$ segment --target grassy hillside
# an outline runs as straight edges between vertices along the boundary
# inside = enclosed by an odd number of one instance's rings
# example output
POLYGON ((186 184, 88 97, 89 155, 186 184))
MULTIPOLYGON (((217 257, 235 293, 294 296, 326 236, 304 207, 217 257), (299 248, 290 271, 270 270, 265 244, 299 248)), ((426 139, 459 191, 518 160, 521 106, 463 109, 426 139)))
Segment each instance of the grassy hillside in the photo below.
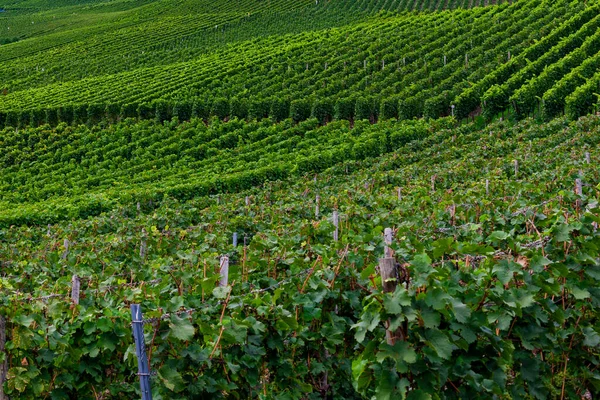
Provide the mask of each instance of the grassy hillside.
POLYGON ((240 0, 230 1, 180 0, 5 0, 0 6, 0 355, 0 394, 22 399, 107 399, 140 398, 140 380, 130 305, 141 305, 145 350, 153 399, 253 398, 268 399, 589 399, 600 395, 600 319, 600 246, 598 202, 600 197, 598 89, 600 80, 600 2, 528 0, 513 1, 461 0, 240 0))

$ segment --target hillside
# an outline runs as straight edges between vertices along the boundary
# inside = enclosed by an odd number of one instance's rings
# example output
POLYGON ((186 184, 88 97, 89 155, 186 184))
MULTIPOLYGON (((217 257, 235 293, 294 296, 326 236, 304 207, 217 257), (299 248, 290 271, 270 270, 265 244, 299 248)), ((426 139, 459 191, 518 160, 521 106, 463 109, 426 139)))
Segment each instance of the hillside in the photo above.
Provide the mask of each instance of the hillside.
POLYGON ((0 398, 39 399, 183 399, 220 398, 300 399, 588 399, 600 396, 600 335, 599 172, 600 2, 526 0, 514 1, 460 0, 237 0, 233 1, 179 0, 7 0, 0 4, 0 348, 0 398))

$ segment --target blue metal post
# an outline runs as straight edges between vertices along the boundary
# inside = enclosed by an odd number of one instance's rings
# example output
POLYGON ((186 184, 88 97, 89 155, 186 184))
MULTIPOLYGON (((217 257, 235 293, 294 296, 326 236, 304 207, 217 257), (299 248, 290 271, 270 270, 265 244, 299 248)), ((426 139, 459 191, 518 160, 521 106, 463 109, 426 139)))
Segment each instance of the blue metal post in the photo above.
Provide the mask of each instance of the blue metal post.
POLYGON ((237 247, 238 241, 238 237, 237 232, 234 232, 233 235, 233 246, 236 247, 237 247))
POLYGON ((136 353, 138 361, 138 373, 140 380, 140 384, 142 396, 142 400, 152 400, 152 397, 150 383, 150 373, 146 353, 143 329, 144 324, 140 305, 132 304, 131 307, 133 333, 136 349, 136 353))

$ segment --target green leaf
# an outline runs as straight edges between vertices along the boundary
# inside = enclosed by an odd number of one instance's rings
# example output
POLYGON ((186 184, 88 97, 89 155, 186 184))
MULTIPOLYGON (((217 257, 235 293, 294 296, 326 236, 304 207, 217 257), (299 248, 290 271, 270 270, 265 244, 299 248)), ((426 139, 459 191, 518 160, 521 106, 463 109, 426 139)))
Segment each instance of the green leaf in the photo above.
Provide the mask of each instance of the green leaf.
POLYGON ((426 309, 421 311, 421 317, 423 321, 425 329, 435 328, 438 327, 441 321, 441 315, 437 312, 433 310, 430 310, 426 309))
POLYGON ((398 365, 402 365, 402 363, 412 364, 412 363, 416 362, 417 356, 416 352, 411 348, 407 342, 402 341, 398 341, 392 346, 388 345, 387 343, 383 343, 379 346, 379 350, 376 356, 377 362, 382 363, 385 359, 389 358, 395 361, 398 365))
POLYGON ((399 382, 398 376, 395 371, 383 370, 378 380, 378 384, 375 393, 375 400, 390 400, 398 398, 398 394, 396 390, 396 386, 399 382))
POLYGON ((417 272, 426 276, 432 272, 431 260, 428 255, 423 253, 424 254, 419 254, 414 257, 411 264, 417 272))
POLYGON ((441 310, 445 309, 447 302, 452 299, 448 294, 441 289, 436 287, 436 288, 427 291, 425 300, 426 304, 435 309, 436 310, 441 310))
POLYGON ((545 257, 540 255, 535 255, 530 261, 530 266, 533 270, 533 271, 537 273, 542 272, 545 266, 552 264, 552 261, 545 257))
POLYGON ((572 286, 571 288, 571 292, 575 298, 575 299, 580 300, 582 300, 590 297, 591 295, 589 291, 585 289, 582 289, 576 286, 572 286))
POLYGON ((17 323, 26 327, 30 327, 31 323, 35 320, 32 316, 30 316, 23 314, 18 314, 13 320, 13 322, 17 323))
POLYGON ((471 315, 471 310, 463 303, 459 300, 454 298, 451 301, 451 302, 455 316, 458 322, 463 323, 465 323, 471 315))
POLYGON ((159 378, 162 380, 165 387, 172 391, 177 392, 181 392, 185 387, 185 383, 181 375, 174 369, 166 365, 159 369, 158 374, 159 378))
POLYGON ((170 329, 170 335, 178 339, 183 341, 187 341, 191 339, 194 335, 195 329, 191 323, 187 318, 181 318, 176 315, 172 315, 170 321, 169 325, 170 329))
POLYGON ((402 306, 411 306, 411 300, 410 296, 407 291, 402 285, 398 285, 392 295, 386 294, 383 300, 384 308, 388 314, 396 315, 402 313, 402 306))
POLYGON ((564 223, 560 223, 562 224, 559 224, 554 228, 555 238, 558 242, 565 242, 570 240, 569 234, 573 229, 574 228, 564 223))
POLYGON ((438 330, 431 330, 426 333, 427 343, 435 351, 440 358, 448 360, 452 354, 453 348, 452 344, 446 335, 442 332, 438 330))
POLYGON ((488 241, 492 242, 493 241, 499 241, 507 239, 509 236, 509 234, 503 231, 496 231, 492 232, 488 237, 488 241))
POLYGON ((374 330, 380 321, 380 316, 379 312, 374 312, 370 310, 366 310, 361 316, 361 320, 356 324, 352 325, 351 329, 357 329, 355 334, 355 338, 360 344, 364 341, 366 333, 374 330))
POLYGON ((372 379, 372 373, 370 369, 366 369, 369 363, 369 360, 360 359, 356 359, 352 361, 352 367, 353 385, 356 390, 361 393, 368 387, 372 379))
POLYGON ((504 262, 504 264, 497 264, 493 267, 492 271, 503 285, 505 285, 509 283, 513 276, 513 271, 507 268, 507 266, 504 262))
POLYGON ((599 343, 600 345, 600 335, 590 327, 585 327, 587 328, 583 328, 583 333, 585 338, 584 341, 584 345, 590 347, 594 347, 598 346, 599 343))
POLYGON ((441 257, 442 255, 451 253, 453 249, 452 245, 454 241, 454 237, 447 237, 436 240, 432 243, 433 251, 433 257, 436 259, 441 257))

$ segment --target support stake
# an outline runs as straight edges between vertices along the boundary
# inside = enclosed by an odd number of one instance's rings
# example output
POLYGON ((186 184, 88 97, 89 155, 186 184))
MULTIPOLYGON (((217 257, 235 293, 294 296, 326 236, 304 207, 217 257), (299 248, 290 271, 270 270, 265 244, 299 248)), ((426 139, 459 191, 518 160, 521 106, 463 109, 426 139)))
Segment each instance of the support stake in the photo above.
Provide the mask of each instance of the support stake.
POLYGON ((144 322, 140 305, 136 304, 131 304, 132 326, 138 362, 138 375, 140 379, 140 384, 142 396, 142 400, 152 400, 150 381, 150 374, 148 362, 146 355, 145 343, 143 330, 144 322))
POLYGON ((229 260, 228 256, 222 256, 220 259, 220 272, 221 278, 219 284, 219 286, 223 287, 228 285, 228 278, 229 264, 229 260))

